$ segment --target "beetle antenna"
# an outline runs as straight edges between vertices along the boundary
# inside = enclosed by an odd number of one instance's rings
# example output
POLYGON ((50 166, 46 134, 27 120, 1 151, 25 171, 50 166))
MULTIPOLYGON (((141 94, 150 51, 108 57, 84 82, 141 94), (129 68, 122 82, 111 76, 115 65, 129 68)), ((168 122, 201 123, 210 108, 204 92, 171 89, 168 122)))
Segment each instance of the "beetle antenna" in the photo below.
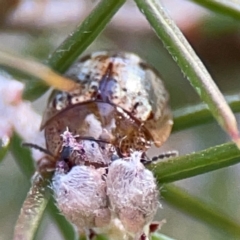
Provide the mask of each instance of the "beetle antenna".
POLYGON ((27 147, 34 148, 42 152, 48 154, 46 155, 54 156, 50 151, 44 148, 42 148, 42 147, 32 143, 22 143, 22 146, 27 147))

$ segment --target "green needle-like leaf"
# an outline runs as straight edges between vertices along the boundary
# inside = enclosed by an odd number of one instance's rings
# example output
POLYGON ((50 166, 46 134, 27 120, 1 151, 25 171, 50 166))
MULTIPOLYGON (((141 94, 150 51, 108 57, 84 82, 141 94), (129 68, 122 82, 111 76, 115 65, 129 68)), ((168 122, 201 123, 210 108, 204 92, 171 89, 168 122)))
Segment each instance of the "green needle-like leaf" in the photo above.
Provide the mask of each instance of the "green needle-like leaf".
POLYGON ((36 173, 32 182, 32 186, 29 191, 25 201, 24 202, 18 219, 15 228, 13 240, 30 240, 34 239, 37 230, 42 218, 42 216, 47 204, 49 195, 46 187, 47 185, 47 180, 42 178, 38 173, 36 173))
POLYGON ((154 233, 151 239, 154 240, 174 240, 174 239, 162 234, 158 233, 154 233))
MULTIPOLYGON (((61 73, 65 72, 67 69, 79 56, 97 37, 100 34, 107 24, 118 10, 125 2, 125 0, 102 0, 77 29, 60 45, 50 57, 48 61, 48 66, 54 70, 61 73)), ((49 88, 45 85, 37 82, 32 84, 30 88, 25 90, 24 97, 29 100, 33 100, 41 96, 49 88)))
POLYGON ((8 151, 9 147, 9 145, 3 146, 2 147, 1 141, 0 139, 0 164, 1 162, 4 158, 8 151))
MULTIPOLYGON (((201 103, 196 105, 185 107, 178 109, 173 112, 174 118, 173 132, 178 131, 195 126, 209 122, 214 120, 212 115, 208 108, 207 108, 206 104, 201 103)), ((233 94, 235 95, 231 95, 225 96, 225 97, 233 112, 240 112, 240 95, 238 94, 233 94)))
POLYGON ((53 69, 61 73, 65 72, 67 69, 75 60, 97 37, 100 34, 107 24, 118 10, 125 2, 125 0, 102 0, 92 12, 88 16, 74 32, 74 33, 70 34, 68 38, 59 46, 51 56, 47 64, 53 69))
POLYGON ((238 0, 190 0, 213 11, 217 13, 220 13, 224 15, 225 16, 229 16, 238 20, 240 20, 240 1, 238 0))
POLYGON ((209 205, 190 195, 185 191, 171 184, 166 184, 161 192, 164 200, 176 208, 185 213, 203 222, 215 227, 219 231, 223 231, 230 234, 233 237, 230 239, 240 239, 240 224, 239 224, 224 213, 220 211, 213 206, 209 205))
POLYGON ((30 150, 27 148, 22 147, 22 139, 15 133, 11 139, 10 146, 10 150, 14 157, 17 163, 24 174, 29 180, 33 175, 33 174, 35 171, 35 169, 33 161, 30 150))
POLYGON ((58 228, 58 230, 66 240, 72 240, 76 239, 75 232, 72 225, 67 221, 65 217, 61 214, 56 206, 53 198, 50 198, 50 200, 48 204, 47 209, 58 228))
POLYGON ((203 101, 207 104, 209 109, 222 127, 231 137, 240 148, 240 139, 236 120, 231 110, 227 104, 223 96, 212 79, 209 73, 188 42, 171 18, 167 15, 163 6, 157 0, 135 0, 140 10, 146 17, 158 36, 162 41, 167 49, 179 66, 203 101))
MULTIPOLYGON (((32 187, 31 187, 21 210, 18 220, 16 224, 14 235, 14 240, 29 240, 34 239, 37 229, 41 221, 42 216, 48 201, 48 195, 46 186, 48 182, 47 179, 43 180, 39 175, 35 175, 34 179, 32 181, 32 187)), ((10 150, 23 173, 29 180, 33 175, 34 171, 34 165, 30 150, 27 148, 22 147, 22 139, 15 133, 11 139, 10 150)))
POLYGON ((174 158, 171 158, 165 161, 161 161, 156 164, 152 164, 148 167, 154 172, 158 182, 162 184, 163 183, 171 182, 191 177, 222 168, 239 163, 240 161, 240 150, 232 143, 228 143, 212 147, 202 151, 174 158))

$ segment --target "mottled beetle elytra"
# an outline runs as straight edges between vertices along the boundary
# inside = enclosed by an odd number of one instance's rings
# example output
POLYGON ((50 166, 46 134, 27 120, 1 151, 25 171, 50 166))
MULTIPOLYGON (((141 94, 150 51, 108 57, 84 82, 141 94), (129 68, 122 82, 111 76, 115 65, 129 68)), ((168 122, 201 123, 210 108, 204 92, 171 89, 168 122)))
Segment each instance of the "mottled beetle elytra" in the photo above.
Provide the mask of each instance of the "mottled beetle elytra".
POLYGON ((77 82, 79 87, 70 92, 53 91, 48 104, 47 109, 44 114, 41 129, 45 129, 45 133, 48 147, 58 142, 60 135, 68 125, 70 130, 75 134, 84 135, 89 134, 97 138, 106 138, 111 142, 117 144, 122 154, 129 153, 129 149, 146 151, 152 142, 158 147, 162 145, 169 136, 172 126, 172 116, 168 106, 168 94, 161 80, 154 70, 151 68, 136 55, 131 53, 96 52, 78 61, 67 71, 66 76, 77 82), (74 118, 82 118, 78 121, 74 118), (86 133, 83 131, 87 127, 86 133))

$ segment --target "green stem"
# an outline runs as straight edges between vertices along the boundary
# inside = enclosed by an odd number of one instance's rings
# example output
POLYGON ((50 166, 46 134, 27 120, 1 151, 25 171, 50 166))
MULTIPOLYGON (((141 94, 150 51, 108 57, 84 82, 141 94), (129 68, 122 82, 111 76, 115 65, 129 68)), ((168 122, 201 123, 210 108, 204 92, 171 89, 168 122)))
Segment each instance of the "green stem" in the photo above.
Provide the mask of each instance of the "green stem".
POLYGON ((225 16, 229 16, 237 20, 240 20, 240 1, 238 0, 191 0, 191 1, 196 3, 213 11, 217 13, 223 14, 225 16))
MULTIPOLYGON (((214 120, 212 115, 208 108, 207 108, 206 104, 201 103, 196 105, 192 106, 185 107, 178 109, 173 112, 174 118, 173 132, 178 131, 183 130, 191 127, 206 123, 214 120)), ((225 96, 225 97, 233 112, 240 112, 240 95, 238 94, 234 94, 232 95, 225 96)))
POLYGON ((63 238, 67 240, 71 240, 76 239, 76 234, 74 230, 72 225, 68 222, 64 216, 59 213, 59 211, 54 202, 54 199, 52 198, 50 198, 50 200, 48 204, 47 209, 58 228, 59 232, 62 234, 63 238))
POLYGON ((163 183, 172 182, 180 180, 198 175, 236 164, 240 162, 240 150, 232 143, 227 143, 221 145, 215 146, 199 152, 187 155, 169 159, 165 161, 161 161, 156 164, 151 164, 149 167, 154 173, 158 182, 161 184, 163 183))
POLYGON ((165 185, 161 192, 164 200, 176 208, 192 217, 202 221, 202 222, 207 223, 215 227, 219 231, 223 231, 229 233, 233 238, 230 239, 240 239, 240 225, 220 211, 213 206, 212 207, 209 203, 207 204, 194 197, 190 195, 185 191, 173 185, 169 184, 165 185))
POLYGON ((3 146, 1 146, 2 144, 1 143, 1 139, 0 141, 0 164, 1 162, 4 158, 8 151, 9 147, 9 145, 3 146))
MULTIPOLYGON (((81 24, 55 51, 48 60, 48 65, 54 70, 63 74, 67 69, 79 56, 97 37, 102 31, 110 20, 118 10, 125 2, 127 0, 102 0, 96 7, 81 24)), ((41 96, 48 88, 45 84, 37 82, 32 84, 26 89, 23 97, 29 100, 33 100, 41 96)))
POLYGON ((206 103, 213 115, 222 127, 240 147, 240 137, 238 132, 236 120, 231 110, 227 104, 223 96, 212 79, 209 73, 188 42, 174 22, 166 13, 164 6, 162 6, 160 2, 156 0, 135 0, 140 10, 146 17, 158 36, 162 41, 167 49, 188 79, 193 87, 199 95, 202 100, 206 103))
POLYGON ((22 139, 15 133, 11 139, 10 145, 9 148, 15 159, 18 165, 26 177, 29 179, 32 177, 35 171, 35 168, 33 160, 31 156, 31 154, 30 149, 22 147, 22 139))
POLYGON ((39 174, 35 174, 32 184, 32 185, 24 202, 19 216, 15 227, 13 240, 30 240, 34 239, 43 214, 47 204, 49 196, 47 187, 47 180, 42 178, 39 174))
POLYGON ((75 60, 97 37, 100 34, 107 24, 118 10, 125 2, 125 0, 102 0, 92 12, 88 16, 74 32, 74 33, 70 34, 68 38, 59 46, 51 56, 47 64, 53 69, 61 73, 65 72, 67 69, 75 60))
POLYGON ((151 239, 154 240, 174 240, 174 239, 162 234, 158 233, 154 233, 151 239))

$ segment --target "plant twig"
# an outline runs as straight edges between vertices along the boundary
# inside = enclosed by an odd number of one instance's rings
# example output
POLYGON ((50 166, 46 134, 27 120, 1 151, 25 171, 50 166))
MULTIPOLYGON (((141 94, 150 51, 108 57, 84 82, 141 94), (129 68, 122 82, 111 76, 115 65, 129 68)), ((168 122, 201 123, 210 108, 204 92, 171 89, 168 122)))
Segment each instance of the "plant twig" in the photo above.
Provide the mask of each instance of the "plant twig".
POLYGON ((32 185, 24 202, 18 219, 15 227, 13 240, 30 240, 34 239, 37 230, 41 220, 44 211, 48 201, 48 197, 46 185, 47 185, 47 181, 42 178, 38 173, 36 173, 33 180, 32 185))
POLYGON ((237 20, 240 20, 240 1, 238 0, 191 0, 191 1, 196 3, 209 9, 213 11, 224 15, 225 16, 229 16, 237 20))
POLYGON ((212 147, 205 150, 174 158, 171 158, 165 161, 161 161, 156 164, 151 164, 149 167, 154 173, 157 179, 160 184, 165 183, 172 182, 191 177, 222 168, 236 164, 240 162, 240 151, 232 142, 212 147))
POLYGON ((22 147, 22 140, 16 133, 12 136, 9 149, 13 155, 15 159, 15 160, 26 177, 29 179, 32 177, 35 171, 34 163, 32 157, 31 158, 31 153, 29 149, 25 148, 22 147))
MULTIPOLYGON (((195 126, 209 122, 214 120, 214 119, 211 113, 204 102, 196 105, 184 107, 177 109, 173 112, 174 118, 173 132, 182 130, 195 126)), ((229 95, 225 96, 225 97, 233 112, 240 112, 240 94, 232 94, 234 95, 229 95)))
POLYGON ((0 65, 8 66, 8 67, 12 68, 25 72, 38 79, 42 80, 50 86, 63 91, 70 91, 76 88, 77 83, 73 81, 56 73, 48 67, 33 60, 17 56, 16 54, 12 54, 1 51, 0 52, 0 65))

